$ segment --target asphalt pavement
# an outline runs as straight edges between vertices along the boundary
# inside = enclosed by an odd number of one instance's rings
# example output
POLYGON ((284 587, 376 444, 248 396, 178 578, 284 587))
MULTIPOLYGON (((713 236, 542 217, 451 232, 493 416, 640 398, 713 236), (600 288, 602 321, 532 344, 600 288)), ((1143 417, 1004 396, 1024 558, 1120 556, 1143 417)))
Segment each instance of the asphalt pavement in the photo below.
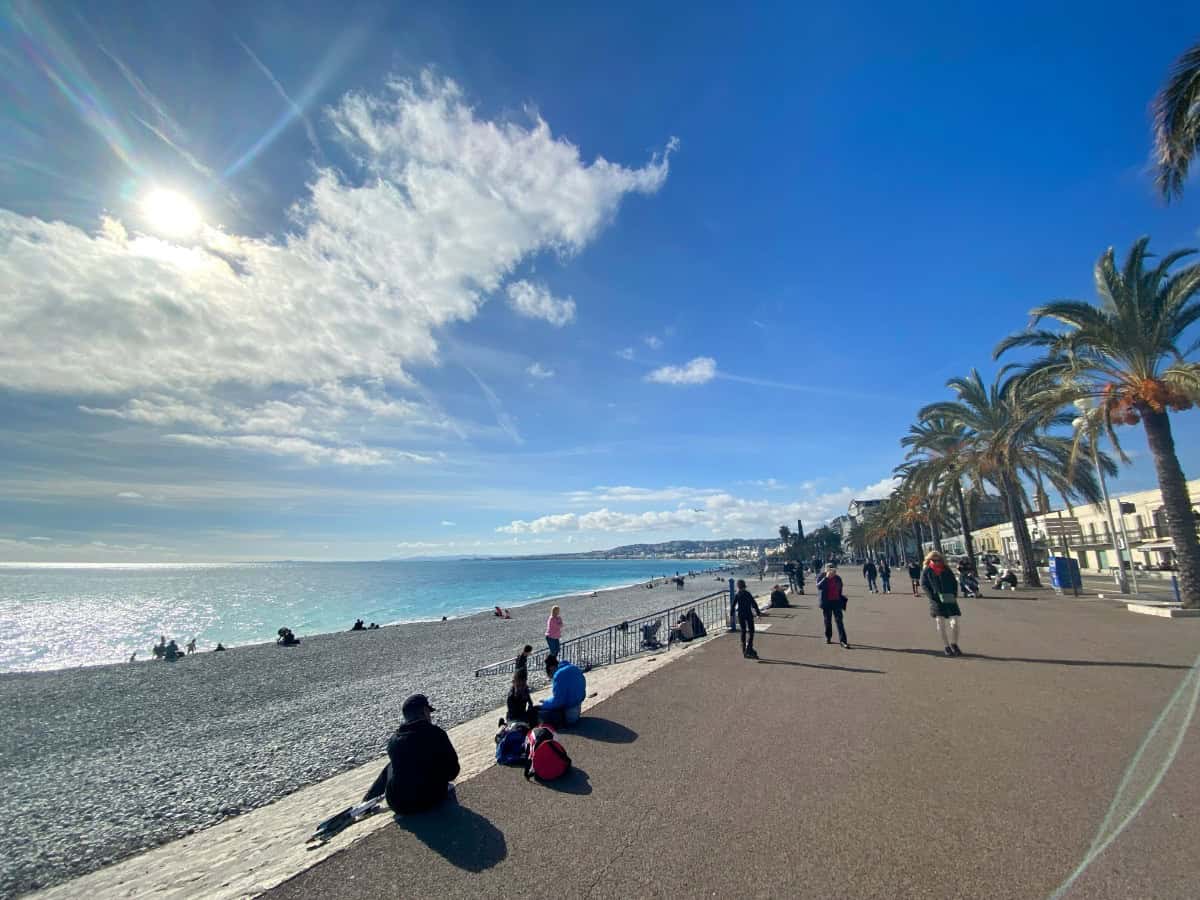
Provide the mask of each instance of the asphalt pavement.
MULTIPOLYGON (((1200 809, 1200 740, 1190 718, 1200 684, 1192 667, 1200 650, 1200 620, 1136 616, 1113 604, 1057 598, 1048 590, 963 601, 962 658, 944 658, 925 602, 907 592, 870 596, 858 575, 844 572, 850 601, 846 619, 852 650, 826 644, 812 597, 795 597, 800 606, 770 612, 757 642, 759 662, 743 660, 735 637, 714 641, 600 703, 561 738, 576 766, 569 778, 547 785, 525 782, 519 770, 495 767, 458 787, 457 803, 376 832, 271 892, 277 898, 540 897, 628 897, 1047 898, 1072 880, 1061 896, 1085 898, 1196 898, 1200 869, 1194 847, 1200 809)), ((770 584, 750 583, 764 598, 770 584)))

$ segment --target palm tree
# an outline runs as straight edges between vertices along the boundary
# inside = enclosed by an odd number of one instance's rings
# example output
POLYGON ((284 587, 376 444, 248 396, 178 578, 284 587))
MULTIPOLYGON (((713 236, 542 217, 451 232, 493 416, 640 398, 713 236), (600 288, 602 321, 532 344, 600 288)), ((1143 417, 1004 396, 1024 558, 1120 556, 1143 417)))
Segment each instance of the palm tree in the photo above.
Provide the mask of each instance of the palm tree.
POLYGON ((1156 168, 1156 186, 1167 201, 1182 195, 1191 162, 1200 144, 1200 42, 1186 50, 1175 62, 1168 75, 1168 79, 1152 102, 1154 125, 1154 153, 1156 168))
POLYGON ((1180 349, 1186 331, 1200 319, 1200 264, 1191 264, 1170 273, 1171 266, 1197 251, 1183 250, 1170 253, 1149 269, 1146 237, 1132 245, 1122 270, 1116 269, 1112 247, 1096 262, 1095 281, 1100 303, 1060 300, 1032 309, 1029 329, 1004 339, 995 350, 996 357, 1015 347, 1039 347, 1047 354, 1025 368, 1030 380, 1043 383, 1042 402, 1065 404, 1077 400, 1098 400, 1105 430, 1123 459, 1114 425, 1142 423, 1154 462, 1171 536, 1179 566, 1181 591, 1186 606, 1200 609, 1200 548, 1186 480, 1176 454, 1168 410, 1183 411, 1200 401, 1200 363, 1187 361, 1200 347, 1200 340, 1180 349), (1039 323, 1048 318, 1066 327, 1060 330, 1037 329, 1039 323))
POLYGON ((940 418, 967 431, 962 450, 971 456, 971 466, 979 478, 994 484, 1004 501, 1012 525, 1025 585, 1041 587, 1031 538, 1024 515, 1028 502, 1021 478, 1045 477, 1066 501, 1079 497, 1097 503, 1101 493, 1094 474, 1084 467, 1072 466, 1072 439, 1054 435, 1045 429, 1070 426, 1070 414, 1047 416, 1029 400, 1039 387, 1036 381, 1010 374, 1008 366, 999 371, 989 388, 975 369, 968 376, 950 379, 947 383, 959 399, 927 405, 917 415, 924 420, 940 418))
POLYGON ((966 552, 973 569, 978 570, 966 500, 962 485, 962 478, 972 476, 973 457, 968 448, 969 433, 966 427, 943 418, 921 419, 909 428, 909 433, 901 439, 901 445, 908 447, 905 470, 907 477, 931 494, 942 495, 948 493, 955 503, 966 552))

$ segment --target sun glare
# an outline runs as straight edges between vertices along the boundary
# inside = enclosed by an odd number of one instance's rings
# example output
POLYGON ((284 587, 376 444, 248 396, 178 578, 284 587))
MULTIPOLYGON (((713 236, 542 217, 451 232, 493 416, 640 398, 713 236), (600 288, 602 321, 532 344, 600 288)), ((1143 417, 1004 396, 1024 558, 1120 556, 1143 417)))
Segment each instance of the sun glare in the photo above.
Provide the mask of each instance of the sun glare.
POLYGON ((183 237, 194 233, 201 225, 201 217, 199 209, 185 196, 175 191, 166 189, 154 189, 145 196, 141 204, 142 212, 151 229, 170 237, 183 237))

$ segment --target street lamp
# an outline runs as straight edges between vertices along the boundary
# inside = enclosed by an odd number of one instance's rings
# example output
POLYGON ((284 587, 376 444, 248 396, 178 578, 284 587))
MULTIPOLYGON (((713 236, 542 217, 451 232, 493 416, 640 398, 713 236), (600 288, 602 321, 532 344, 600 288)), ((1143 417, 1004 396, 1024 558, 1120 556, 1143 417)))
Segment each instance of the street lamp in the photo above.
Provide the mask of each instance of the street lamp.
POLYGON ((1094 420, 1098 413, 1097 405, 1093 399, 1075 399, 1074 404, 1081 414, 1073 420, 1073 426, 1077 432, 1083 430, 1087 431, 1093 463, 1099 480, 1113 548, 1117 563, 1117 580, 1120 592, 1125 593, 1128 587, 1115 522, 1113 515, 1104 472, 1099 462, 1096 437, 1097 431, 1094 420))

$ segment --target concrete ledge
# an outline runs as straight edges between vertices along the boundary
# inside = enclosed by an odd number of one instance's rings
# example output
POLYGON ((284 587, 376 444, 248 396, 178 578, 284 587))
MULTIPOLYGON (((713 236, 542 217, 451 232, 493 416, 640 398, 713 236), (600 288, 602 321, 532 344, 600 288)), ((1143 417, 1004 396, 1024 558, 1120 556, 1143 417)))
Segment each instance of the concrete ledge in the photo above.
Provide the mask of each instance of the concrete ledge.
POLYGON ((1127 603, 1126 606, 1128 611, 1140 614, 1171 618, 1200 617, 1200 609, 1184 609, 1175 606, 1141 603, 1127 603))

